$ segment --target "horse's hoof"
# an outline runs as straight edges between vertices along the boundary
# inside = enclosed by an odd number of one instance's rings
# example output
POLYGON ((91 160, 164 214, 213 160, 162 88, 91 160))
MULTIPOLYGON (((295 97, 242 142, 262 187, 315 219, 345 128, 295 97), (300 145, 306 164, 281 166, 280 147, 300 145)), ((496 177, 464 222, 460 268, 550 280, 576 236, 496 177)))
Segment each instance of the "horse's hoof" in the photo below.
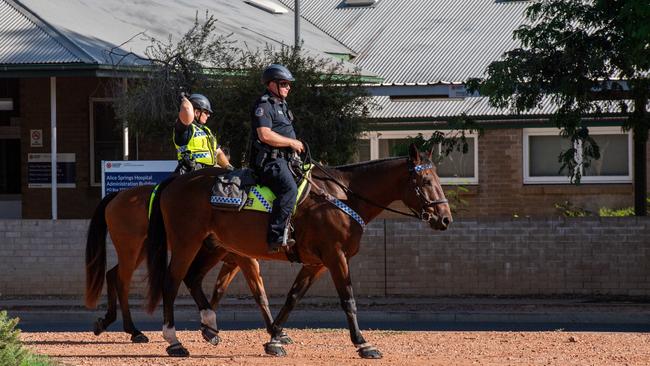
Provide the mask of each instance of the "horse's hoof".
POLYGON ((102 318, 98 318, 95 322, 93 326, 93 333, 97 336, 104 332, 105 330, 103 323, 103 319, 102 318))
POLYGON ((137 333, 132 334, 131 339, 132 343, 148 343, 149 341, 148 337, 146 337, 143 333, 139 332, 137 333))
POLYGON ((286 356, 287 354, 283 347, 282 346, 279 342, 269 342, 264 345, 266 354, 274 356, 286 356))
POLYGON ((176 344, 168 346, 166 349, 166 351, 170 357, 188 357, 189 355, 189 351, 185 348, 183 347, 181 343, 176 343, 176 344))
POLYGON ((358 349, 359 356, 365 359, 380 359, 382 358, 382 354, 376 347, 372 346, 366 346, 358 349))
POLYGON ((279 336, 274 338, 274 340, 284 345, 293 344, 294 342, 287 334, 287 333, 283 331, 279 336))
POLYGON ((218 330, 216 330, 206 325, 202 324, 201 327, 201 333, 204 339, 209 343, 215 346, 217 346, 220 342, 220 338, 218 335, 218 330))

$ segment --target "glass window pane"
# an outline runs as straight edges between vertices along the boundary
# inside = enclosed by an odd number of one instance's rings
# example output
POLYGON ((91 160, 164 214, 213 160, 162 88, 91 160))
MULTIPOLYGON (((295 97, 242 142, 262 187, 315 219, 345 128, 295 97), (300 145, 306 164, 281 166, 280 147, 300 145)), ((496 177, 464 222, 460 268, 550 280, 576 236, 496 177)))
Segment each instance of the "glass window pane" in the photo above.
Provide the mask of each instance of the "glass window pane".
POLYGON ((379 139, 379 159, 383 158, 403 156, 408 156, 409 139, 379 139))
POLYGON ((94 142, 94 151, 95 183, 101 183, 101 160, 123 160, 123 147, 121 123, 116 120, 112 102, 93 102, 94 142))
POLYGON ((475 177, 474 168, 475 149, 474 144, 474 138, 467 138, 468 150, 465 154, 461 151, 457 151, 455 150, 441 160, 437 166, 438 175, 441 177, 446 177, 471 178, 475 177))
POLYGON ((529 164, 531 177, 542 176, 564 176, 564 174, 559 172, 561 164, 558 160, 560 153, 568 149, 570 142, 569 140, 560 136, 529 136, 529 164))
POLYGON ((610 135, 591 135, 599 146, 601 156, 599 160, 592 160, 590 167, 584 169, 584 176, 626 176, 629 174, 628 167, 628 139, 627 135, 621 134, 614 134, 610 135))

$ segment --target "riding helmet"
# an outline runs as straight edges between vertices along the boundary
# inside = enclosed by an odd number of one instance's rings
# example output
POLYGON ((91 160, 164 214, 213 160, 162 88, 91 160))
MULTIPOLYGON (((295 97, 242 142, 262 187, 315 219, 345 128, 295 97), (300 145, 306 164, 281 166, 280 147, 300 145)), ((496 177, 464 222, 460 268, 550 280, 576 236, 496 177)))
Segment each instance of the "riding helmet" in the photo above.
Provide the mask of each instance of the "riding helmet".
POLYGON ((271 64, 264 69, 261 80, 263 85, 267 85, 270 82, 274 80, 282 80, 293 81, 295 80, 291 72, 284 66, 280 64, 271 64))
POLYGON ((208 112, 213 113, 210 102, 207 97, 202 94, 195 93, 190 95, 188 99, 192 104, 194 108, 196 108, 208 111, 208 112))

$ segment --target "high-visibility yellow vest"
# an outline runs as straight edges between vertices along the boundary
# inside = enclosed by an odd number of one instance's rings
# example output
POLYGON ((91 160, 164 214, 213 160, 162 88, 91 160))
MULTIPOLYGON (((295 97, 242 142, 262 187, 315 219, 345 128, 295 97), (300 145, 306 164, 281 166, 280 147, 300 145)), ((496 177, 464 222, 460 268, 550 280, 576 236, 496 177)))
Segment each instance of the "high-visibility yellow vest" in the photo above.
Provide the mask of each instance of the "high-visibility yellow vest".
POLYGON ((172 138, 177 151, 177 158, 180 162, 182 155, 188 151, 191 153, 193 159, 198 163, 200 163, 206 166, 214 166, 216 162, 217 141, 215 137, 207 126, 192 123, 189 127, 191 130, 191 136, 187 144, 180 146, 175 142, 175 133, 172 138))

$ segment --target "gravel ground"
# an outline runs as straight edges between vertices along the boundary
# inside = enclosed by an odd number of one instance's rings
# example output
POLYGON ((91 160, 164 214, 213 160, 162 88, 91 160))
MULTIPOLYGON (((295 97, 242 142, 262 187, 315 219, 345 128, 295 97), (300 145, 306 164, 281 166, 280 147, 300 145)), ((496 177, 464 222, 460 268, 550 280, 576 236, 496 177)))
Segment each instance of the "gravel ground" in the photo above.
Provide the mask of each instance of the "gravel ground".
POLYGON ((264 354, 263 344, 269 340, 265 332, 260 330, 224 331, 220 333, 222 341, 217 347, 204 342, 198 331, 180 331, 177 336, 191 353, 191 357, 179 359, 167 357, 164 349, 167 345, 162 338, 161 332, 146 332, 151 341, 147 344, 132 344, 123 332, 107 332, 97 337, 89 332, 43 332, 21 333, 24 344, 35 352, 48 355, 66 365, 110 366, 115 365, 207 365, 338 365, 546 365, 650 365, 650 333, 600 332, 567 332, 560 330, 548 332, 530 332, 430 331, 426 332, 394 331, 364 331, 365 339, 379 348, 384 356, 382 360, 366 360, 360 359, 351 343, 347 329, 286 329, 296 343, 284 347, 289 354, 285 357, 273 357, 264 354))

